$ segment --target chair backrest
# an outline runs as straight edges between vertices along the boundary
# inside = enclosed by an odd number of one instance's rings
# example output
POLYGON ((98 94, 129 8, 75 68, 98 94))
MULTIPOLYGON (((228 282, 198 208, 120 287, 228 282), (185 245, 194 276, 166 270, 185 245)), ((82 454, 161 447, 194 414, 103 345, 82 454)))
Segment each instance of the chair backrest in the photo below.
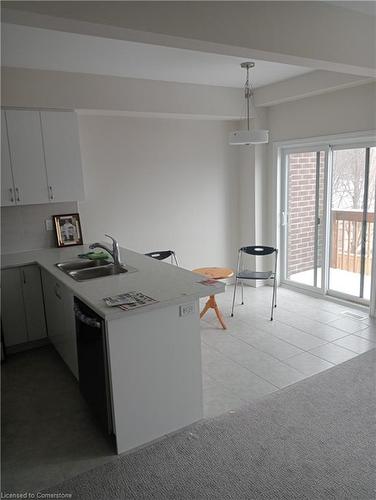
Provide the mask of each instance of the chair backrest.
POLYGON ((164 260, 170 257, 171 258, 171 262, 175 262, 175 263, 178 267, 178 263, 175 252, 172 250, 167 250, 163 251, 157 251, 146 253, 145 255, 155 259, 158 260, 164 260))
POLYGON ((259 256, 257 255, 262 256, 269 255, 275 252, 277 252, 277 249, 273 247, 265 246, 257 245, 259 246, 250 246, 240 247, 239 251, 250 255, 259 256))

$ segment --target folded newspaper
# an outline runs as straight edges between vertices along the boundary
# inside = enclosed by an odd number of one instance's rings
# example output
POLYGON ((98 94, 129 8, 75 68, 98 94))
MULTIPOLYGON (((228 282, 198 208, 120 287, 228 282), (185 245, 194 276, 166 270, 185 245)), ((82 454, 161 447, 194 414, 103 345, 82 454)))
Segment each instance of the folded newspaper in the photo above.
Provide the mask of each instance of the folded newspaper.
POLYGON ((146 306, 158 302, 157 300, 150 297, 140 292, 132 291, 134 292, 130 292, 114 296, 106 297, 103 299, 107 306, 112 307, 119 307, 125 311, 132 310, 137 308, 146 306))

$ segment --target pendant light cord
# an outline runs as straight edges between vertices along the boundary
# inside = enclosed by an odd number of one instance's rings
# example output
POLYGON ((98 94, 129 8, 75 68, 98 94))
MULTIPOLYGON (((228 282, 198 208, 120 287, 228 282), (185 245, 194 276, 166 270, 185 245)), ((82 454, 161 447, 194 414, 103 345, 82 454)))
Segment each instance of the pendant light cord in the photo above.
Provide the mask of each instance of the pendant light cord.
MULTIPOLYGON (((246 103, 246 113, 247 129, 250 130, 250 108, 252 103, 251 102, 254 97, 254 92, 251 84, 249 78, 249 74, 250 66, 246 66, 247 76, 246 75, 246 80, 244 88, 246 103)), ((257 114, 256 109, 255 103, 253 101, 254 112, 255 110, 255 115, 257 114)))
POLYGON ((249 67, 247 67, 247 76, 245 86, 245 96, 247 104, 247 129, 250 130, 250 95, 249 76, 249 67))

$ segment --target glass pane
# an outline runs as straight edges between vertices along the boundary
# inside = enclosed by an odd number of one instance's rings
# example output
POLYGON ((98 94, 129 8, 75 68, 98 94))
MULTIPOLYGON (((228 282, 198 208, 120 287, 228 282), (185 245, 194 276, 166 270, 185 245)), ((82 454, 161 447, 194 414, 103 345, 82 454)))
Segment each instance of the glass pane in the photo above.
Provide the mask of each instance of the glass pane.
POLYGON ((334 152, 333 157, 332 187, 331 192, 332 201, 331 208, 331 254, 329 276, 329 289, 360 298, 361 273, 361 252, 365 171, 365 148, 360 149, 347 149, 334 152))
POLYGON ((287 237, 287 278, 295 282, 307 285, 321 287, 321 271, 323 255, 323 238, 321 228, 321 223, 323 219, 324 179, 325 165, 325 152, 306 152, 302 153, 292 153, 288 155, 288 200, 287 204, 288 214, 287 237))
POLYGON ((365 258, 364 294, 364 298, 370 301, 371 287, 372 257, 373 250, 374 230, 375 208, 375 198, 376 176, 376 148, 374 147, 370 149, 369 179, 368 188, 367 220, 366 231, 365 258))

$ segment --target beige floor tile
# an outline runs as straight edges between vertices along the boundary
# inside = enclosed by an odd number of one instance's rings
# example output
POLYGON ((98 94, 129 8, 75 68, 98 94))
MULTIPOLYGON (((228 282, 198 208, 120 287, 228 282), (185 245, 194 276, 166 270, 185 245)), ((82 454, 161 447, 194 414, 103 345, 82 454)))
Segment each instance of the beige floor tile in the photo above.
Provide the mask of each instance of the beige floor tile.
POLYGON ((330 326, 337 328, 349 334, 351 334, 359 331, 363 329, 367 328, 367 325, 360 321, 358 321, 344 317, 341 318, 336 320, 329 323, 330 326))
POLYGON ((309 353, 308 351, 288 359, 286 363, 302 373, 307 376, 310 376, 330 368, 335 365, 309 353))
POLYGON ((349 335, 338 340, 332 343, 345 348, 360 354, 369 350, 375 348, 375 344, 365 339, 355 335, 349 335))
POLYGON ((357 355, 352 351, 339 346, 332 343, 329 343, 311 350, 310 353, 323 359, 329 362, 334 364, 338 364, 348 360, 357 355))
POLYGON ((355 334, 354 335, 358 336, 371 342, 376 343, 376 330, 373 328, 367 328, 365 329, 358 331, 360 332, 355 332, 355 334))

